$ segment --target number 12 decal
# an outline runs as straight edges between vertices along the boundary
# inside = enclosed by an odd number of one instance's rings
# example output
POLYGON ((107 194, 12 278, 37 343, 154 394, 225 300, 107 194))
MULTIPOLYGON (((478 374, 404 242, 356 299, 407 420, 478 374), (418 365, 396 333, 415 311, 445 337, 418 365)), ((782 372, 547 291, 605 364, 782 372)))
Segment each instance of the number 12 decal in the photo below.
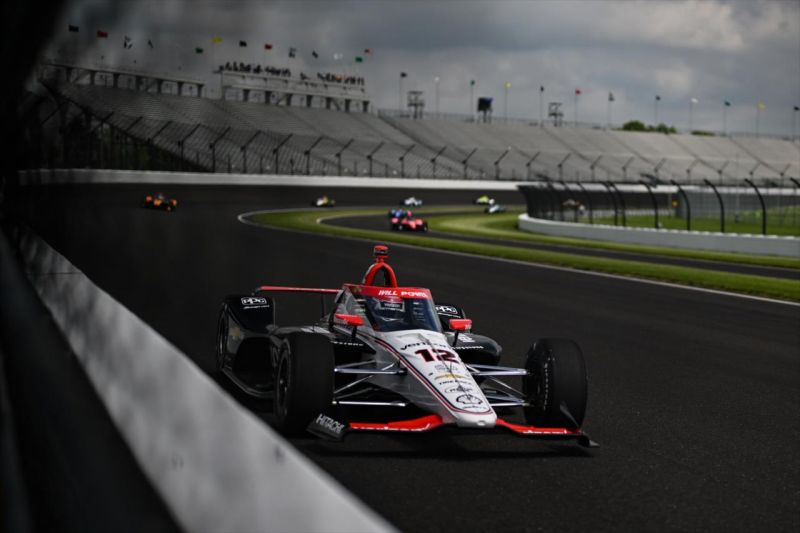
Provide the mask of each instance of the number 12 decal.
POLYGON ((441 361, 450 362, 459 362, 455 353, 442 349, 438 349, 432 350, 428 348, 416 350, 415 354, 419 355, 423 358, 425 362, 441 361))

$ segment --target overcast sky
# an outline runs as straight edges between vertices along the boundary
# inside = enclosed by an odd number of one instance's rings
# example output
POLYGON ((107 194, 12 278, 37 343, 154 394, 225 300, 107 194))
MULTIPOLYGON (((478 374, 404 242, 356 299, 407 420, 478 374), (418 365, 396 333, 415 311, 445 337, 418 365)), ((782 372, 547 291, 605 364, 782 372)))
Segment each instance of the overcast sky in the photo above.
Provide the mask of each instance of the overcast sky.
POLYGON ((686 129, 690 99, 695 98, 693 128, 722 130, 723 102, 729 99, 728 130, 754 131, 758 102, 766 104, 759 119, 761 132, 790 134, 795 106, 800 105, 800 0, 606 1, 597 0, 461 1, 456 0, 294 1, 290 2, 195 0, 75 0, 68 4, 49 51, 77 52, 86 63, 100 60, 161 71, 176 71, 211 79, 211 68, 230 59, 291 67, 295 72, 338 71, 363 75, 374 103, 381 108, 398 107, 399 72, 408 72, 403 89, 424 90, 430 112, 435 108, 435 77, 439 77, 439 108, 441 112, 468 113, 470 80, 476 80, 475 94, 495 97, 495 116, 503 115, 504 83, 512 84, 508 92, 508 116, 539 118, 539 86, 545 86, 545 102, 563 101, 566 119, 574 120, 574 89, 582 90, 578 105, 578 120, 606 123, 609 91, 615 95, 611 116, 615 124, 631 119, 654 122, 654 95, 660 95, 659 120, 686 129), (133 40, 133 48, 125 51, 121 44, 125 34, 133 40), (110 32, 107 41, 95 38, 97 29, 110 32), (297 58, 289 60, 288 47, 297 47, 297 58), (78 34, 67 32, 68 23, 81 27, 78 34), (357 55, 366 57, 363 64, 354 64, 357 55), (345 59, 334 61, 334 53, 342 53, 345 59), (195 46, 204 48, 202 56, 194 53, 195 46), (264 50, 264 42, 275 45, 271 51, 264 50), (212 44, 212 37, 222 37, 222 43, 212 44), (247 48, 239 48, 239 40, 247 41, 247 48), (146 47, 150 38, 156 48, 146 47))

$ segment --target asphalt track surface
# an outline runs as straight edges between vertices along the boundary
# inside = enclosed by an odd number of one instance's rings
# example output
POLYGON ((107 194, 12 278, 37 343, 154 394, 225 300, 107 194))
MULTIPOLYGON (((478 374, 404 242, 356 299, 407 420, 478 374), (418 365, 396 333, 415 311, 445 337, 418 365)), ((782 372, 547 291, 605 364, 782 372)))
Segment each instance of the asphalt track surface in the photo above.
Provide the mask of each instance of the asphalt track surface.
MULTIPOLYGON (((515 247, 576 254, 580 255, 681 266, 726 272, 756 275, 800 281, 800 270, 796 269, 702 260, 607 250, 565 245, 557 245, 506 239, 498 239, 467 236, 444 232, 428 231, 428 236, 473 242, 496 244, 515 247)), ((354 216, 330 219, 324 222, 333 225, 358 229, 364 229, 390 232, 386 215, 354 216)), ((423 219, 452 213, 427 213, 419 216, 423 219)))
MULTIPOLYGON (((603 446, 598 451, 505 435, 354 435, 339 444, 296 438, 295 446, 398 527, 406 531, 503 530, 796 530, 800 529, 800 306, 397 246, 393 246, 389 257, 402 284, 430 287, 437 301, 461 304, 474 321, 475 330, 497 338, 505 347, 504 363, 517 366, 533 338, 573 337, 585 351, 590 377, 589 408, 584 429, 603 446)), ((203 371, 213 372, 213 348, 218 305, 226 293, 245 292, 262 283, 332 287, 359 279, 371 260, 371 242, 261 228, 240 224, 235 216, 245 211, 303 206, 322 191, 335 196, 341 205, 393 205, 402 194, 393 191, 176 187, 164 188, 180 200, 179 210, 171 214, 137 208, 146 187, 84 186, 35 192, 37 208, 28 212, 40 234, 91 278, 185 352, 203 371)), ((471 193, 425 193, 426 202, 462 204, 471 200, 471 193)), ((242 400, 246 406, 267 420, 261 406, 242 400)))

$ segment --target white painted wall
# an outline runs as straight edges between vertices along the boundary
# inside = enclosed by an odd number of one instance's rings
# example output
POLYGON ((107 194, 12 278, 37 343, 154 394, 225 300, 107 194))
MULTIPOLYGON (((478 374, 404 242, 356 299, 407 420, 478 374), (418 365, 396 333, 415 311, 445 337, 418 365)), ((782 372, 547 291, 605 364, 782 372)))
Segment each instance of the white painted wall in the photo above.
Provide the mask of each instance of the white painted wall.
POLYGON ((638 228, 563 222, 534 218, 524 214, 518 218, 519 229, 527 231, 557 236, 578 238, 590 240, 699 250, 794 257, 800 259, 800 238, 784 236, 769 236, 727 233, 656 229, 652 228, 638 228))

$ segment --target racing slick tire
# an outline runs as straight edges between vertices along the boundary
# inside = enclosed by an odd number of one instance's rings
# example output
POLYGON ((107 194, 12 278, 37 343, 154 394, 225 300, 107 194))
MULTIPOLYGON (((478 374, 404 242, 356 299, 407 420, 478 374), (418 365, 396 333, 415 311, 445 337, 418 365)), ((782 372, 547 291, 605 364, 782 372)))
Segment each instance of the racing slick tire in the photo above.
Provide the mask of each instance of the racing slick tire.
POLYGON ((525 367, 530 374, 523 379, 523 391, 529 406, 523 409, 527 423, 541 427, 565 427, 573 429, 580 427, 583 422, 586 410, 588 383, 585 361, 581 350, 575 342, 565 339, 541 339, 533 344, 528 352, 525 367))
POLYGON ((274 409, 278 426, 288 435, 302 434, 314 417, 330 409, 333 394, 334 374, 334 353, 328 338, 312 333, 297 332, 287 335, 279 354, 275 373, 275 394, 274 409))

